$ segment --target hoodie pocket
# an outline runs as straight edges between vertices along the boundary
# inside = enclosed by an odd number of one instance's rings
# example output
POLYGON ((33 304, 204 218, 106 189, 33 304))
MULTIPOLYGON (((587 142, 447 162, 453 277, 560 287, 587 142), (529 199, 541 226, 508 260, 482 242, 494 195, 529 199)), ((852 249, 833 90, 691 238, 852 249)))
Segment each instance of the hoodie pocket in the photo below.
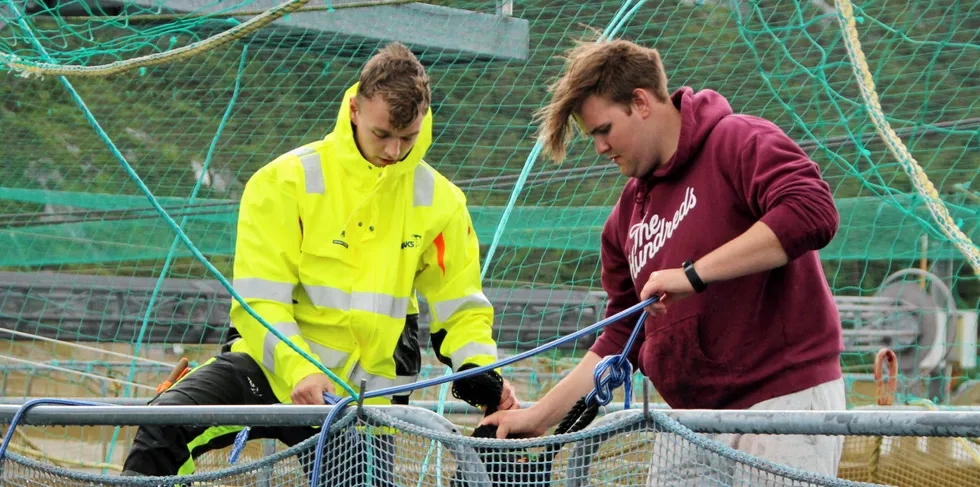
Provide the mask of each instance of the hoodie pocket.
POLYGON ((672 407, 695 408, 711 408, 723 400, 726 394, 738 380, 744 370, 737 355, 720 359, 710 358, 704 353, 699 336, 699 316, 695 314, 680 319, 656 331, 646 339, 645 344, 651 351, 645 356, 649 362, 644 365, 644 370, 649 371, 653 382, 657 390, 672 407))

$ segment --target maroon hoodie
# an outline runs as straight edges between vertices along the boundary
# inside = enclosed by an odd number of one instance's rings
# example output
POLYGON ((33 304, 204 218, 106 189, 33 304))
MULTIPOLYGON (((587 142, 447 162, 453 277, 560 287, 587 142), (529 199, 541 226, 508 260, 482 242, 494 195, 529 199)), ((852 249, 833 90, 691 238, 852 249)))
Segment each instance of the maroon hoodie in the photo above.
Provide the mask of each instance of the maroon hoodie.
MULTIPOLYGON (((714 91, 681 88, 671 98, 682 114, 682 125, 676 155, 644 179, 630 178, 604 227, 601 238, 602 285, 609 297, 607 317, 639 303, 639 293, 652 271, 679 267, 688 259, 696 260, 745 232, 754 222, 763 221, 773 230, 791 260, 787 266, 709 285, 707 290, 671 304, 665 315, 648 318, 628 359, 651 379, 663 399, 673 408, 728 409, 745 408, 764 400, 796 392, 841 377, 840 354, 843 349, 840 319, 816 251, 829 243, 837 229, 839 217, 828 185, 820 177, 819 167, 779 128, 767 120, 745 115, 734 115, 726 99, 714 91)), ((621 353, 639 314, 607 326, 590 350, 601 356, 621 353)))

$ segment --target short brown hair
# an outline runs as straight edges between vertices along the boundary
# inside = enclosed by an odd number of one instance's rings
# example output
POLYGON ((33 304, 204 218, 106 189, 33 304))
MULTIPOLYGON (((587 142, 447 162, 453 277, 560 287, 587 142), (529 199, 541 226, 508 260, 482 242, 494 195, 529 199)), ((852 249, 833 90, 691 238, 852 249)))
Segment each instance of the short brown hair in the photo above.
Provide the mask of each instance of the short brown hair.
POLYGON ((607 97, 614 102, 626 105, 628 111, 634 89, 641 88, 649 89, 657 99, 664 103, 668 101, 667 81, 660 55, 656 49, 646 48, 625 40, 600 43, 582 42, 567 52, 566 72, 550 88, 553 94, 551 102, 537 114, 541 124, 539 135, 544 144, 544 152, 559 163, 564 159, 567 143, 571 140, 570 128, 573 124, 571 118, 579 110, 586 99, 594 95, 607 97))
POLYGON ((358 96, 370 98, 380 94, 390 107, 390 124, 397 129, 404 128, 414 121, 420 112, 424 113, 429 108, 431 99, 430 80, 424 68, 415 55, 404 45, 395 41, 386 46, 369 60, 360 73, 358 89, 358 96))

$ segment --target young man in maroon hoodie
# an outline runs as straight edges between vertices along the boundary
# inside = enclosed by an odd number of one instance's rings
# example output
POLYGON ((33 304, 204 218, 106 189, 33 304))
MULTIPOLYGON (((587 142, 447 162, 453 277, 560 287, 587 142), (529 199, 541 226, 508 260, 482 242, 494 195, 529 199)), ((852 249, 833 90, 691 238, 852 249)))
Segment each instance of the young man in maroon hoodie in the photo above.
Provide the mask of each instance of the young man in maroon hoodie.
MULTIPOLYGON (((571 51, 566 72, 553 88, 553 100, 542 112, 542 137, 547 153, 560 162, 573 122, 593 139, 598 153, 609 158, 629 179, 601 234, 601 284, 609 296, 608 317, 655 295, 660 297, 628 357, 651 381, 672 409, 844 410, 845 394, 839 360, 843 347, 840 319, 816 252, 833 238, 840 220, 828 185, 821 179, 819 167, 775 124, 756 117, 734 114, 727 100, 715 91, 681 88, 670 95, 658 51, 624 41, 580 45, 571 51)), ((483 422, 498 425, 498 437, 516 433, 539 435, 559 422, 575 402, 593 388, 593 370, 602 357, 622 352, 637 315, 607 326, 580 364, 536 405, 526 410, 499 412, 483 422)), ((726 435, 714 438, 742 451, 785 465, 832 476, 836 475, 843 442, 842 437, 726 435)), ((706 468, 719 469, 672 453, 677 461, 652 466, 651 484, 667 483, 666 479, 698 478, 706 468)))

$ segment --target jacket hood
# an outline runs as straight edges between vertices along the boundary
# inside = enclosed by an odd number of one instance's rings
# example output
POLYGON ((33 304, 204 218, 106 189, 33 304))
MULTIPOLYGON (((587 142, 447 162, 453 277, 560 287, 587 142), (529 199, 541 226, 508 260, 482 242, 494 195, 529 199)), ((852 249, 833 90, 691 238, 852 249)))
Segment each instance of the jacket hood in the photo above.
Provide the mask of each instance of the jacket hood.
MULTIPOLYGON (((333 131, 324 139, 332 139, 339 149, 340 154, 334 154, 343 158, 345 165, 354 170, 359 170, 371 165, 362 155, 356 143, 351 122, 350 101, 357 93, 358 83, 356 83, 346 90, 338 112, 336 124, 333 131)), ((414 147, 405 159, 382 169, 389 174, 404 174, 414 170, 432 144, 432 112, 430 106, 424 116, 421 128, 414 147)))
POLYGON ((681 113, 682 122, 677 149, 673 157, 651 174, 648 178, 655 179, 667 177, 683 170, 697 154, 711 132, 721 119, 733 113, 731 106, 723 96, 713 90, 703 90, 696 93, 689 87, 683 87, 671 94, 671 100, 681 113))

